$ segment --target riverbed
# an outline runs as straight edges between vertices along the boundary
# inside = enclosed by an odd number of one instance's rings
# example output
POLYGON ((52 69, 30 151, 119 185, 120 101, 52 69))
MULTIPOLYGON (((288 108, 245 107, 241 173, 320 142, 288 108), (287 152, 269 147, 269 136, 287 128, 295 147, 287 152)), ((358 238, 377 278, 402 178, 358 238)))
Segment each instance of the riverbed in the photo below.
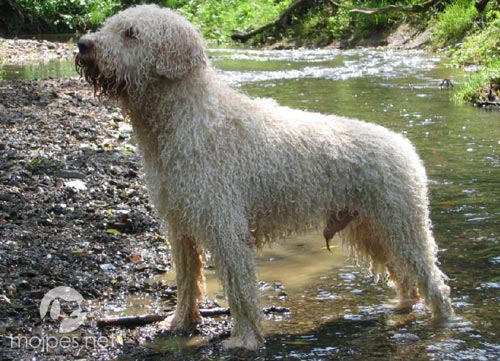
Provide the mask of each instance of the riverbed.
MULTIPOLYGON (((219 48, 210 49, 210 58, 226 81, 252 96, 273 98, 284 105, 307 110, 353 117, 383 125, 406 136, 414 143, 426 166, 430 180, 431 212, 442 270, 447 274, 458 319, 446 327, 432 326, 429 313, 419 303, 408 316, 393 313, 394 290, 382 282, 377 282, 351 259, 338 240, 334 240, 331 254, 317 232, 286 239, 258 255, 259 277, 263 305, 287 307, 290 313, 269 315, 265 322, 266 346, 251 359, 262 360, 409 360, 497 360, 500 356, 500 347, 498 303, 500 299, 500 249, 499 245, 500 213, 500 131, 498 114, 467 106, 458 106, 450 100, 451 89, 440 86, 445 78, 457 85, 467 75, 449 65, 448 59, 422 52, 367 49, 341 51, 333 49, 273 51, 219 48)), ((75 76, 72 60, 51 63, 1 66, 3 97, 15 90, 22 99, 27 93, 18 89, 30 86, 11 79, 24 78, 34 80, 29 99, 13 107, 3 102, 1 151, 6 169, 24 181, 23 185, 13 185, 5 178, 1 227, 8 231, 0 239, 0 263, 5 274, 4 304, 21 304, 26 297, 32 298, 31 311, 27 313, 18 308, 0 326, 5 336, 14 330, 19 334, 31 334, 42 322, 36 318, 37 296, 55 284, 68 283, 92 300, 86 307, 95 317, 163 312, 172 309, 175 292, 167 242, 160 235, 161 231, 145 195, 127 122, 111 104, 95 101, 85 84, 75 79, 35 80, 75 76), (63 247, 47 247, 51 240, 43 238, 45 227, 68 234, 60 239, 84 273, 99 275, 93 292, 85 291, 93 282, 73 268, 59 276, 49 271, 36 282, 23 283, 7 277, 9 251, 29 260, 41 255, 30 251, 29 235, 36 231, 39 236, 35 243, 47 248, 41 265, 45 267, 47 254, 56 254, 67 263, 63 247), (11 205, 28 205, 33 217, 45 214, 44 203, 52 206, 52 222, 32 222, 23 218, 22 208, 14 215, 8 212, 11 205), (63 141, 55 151, 48 138, 44 144, 28 151, 30 137, 47 137, 51 134, 63 141), (26 123, 26 109, 36 107, 42 114, 39 128, 26 123), (74 176, 95 192, 75 190, 65 184, 68 175, 74 176), (15 132, 19 147, 11 145, 6 132, 15 132), (43 200, 37 198, 39 188, 45 189, 43 200), (140 225, 127 229, 127 219, 140 225), (96 164, 89 166, 87 156, 96 158, 96 164), (76 119, 81 126, 75 130, 70 123, 76 119), (79 196, 88 208, 79 209, 79 196), (87 224, 77 222, 84 214, 87 224), (114 170, 95 169, 100 165, 114 170), (111 291, 105 296, 107 281, 111 291), (63 159, 66 167, 58 166, 63 159)), ((101 350, 86 350, 87 357, 94 359, 117 357, 124 359, 233 359, 234 355, 221 349, 217 338, 210 338, 210 331, 200 333, 196 339, 157 334, 153 326, 139 327, 131 331, 115 328, 100 330, 90 323, 84 331, 95 336, 106 336, 113 344, 101 350)), ((209 304, 224 306, 224 297, 209 267, 207 271, 209 304)), ((230 320, 223 316, 209 320, 205 329, 219 327, 223 336, 230 320)), ((50 359, 55 356, 39 350, 20 350, 23 356, 34 355, 39 359, 50 359)), ((17 349, 7 349, 3 348, 15 360, 17 349)), ((27 260, 18 267, 35 267, 27 260)))

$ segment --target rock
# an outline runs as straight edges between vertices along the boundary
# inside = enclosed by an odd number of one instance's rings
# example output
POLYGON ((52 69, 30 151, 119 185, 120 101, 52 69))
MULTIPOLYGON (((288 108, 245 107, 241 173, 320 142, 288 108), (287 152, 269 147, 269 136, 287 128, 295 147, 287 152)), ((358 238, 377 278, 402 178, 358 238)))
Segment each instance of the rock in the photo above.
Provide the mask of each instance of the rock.
POLYGON ((65 186, 75 190, 78 191, 83 191, 87 190, 87 186, 86 185, 83 181, 79 180, 74 180, 76 181, 72 181, 64 182, 64 184, 65 186))

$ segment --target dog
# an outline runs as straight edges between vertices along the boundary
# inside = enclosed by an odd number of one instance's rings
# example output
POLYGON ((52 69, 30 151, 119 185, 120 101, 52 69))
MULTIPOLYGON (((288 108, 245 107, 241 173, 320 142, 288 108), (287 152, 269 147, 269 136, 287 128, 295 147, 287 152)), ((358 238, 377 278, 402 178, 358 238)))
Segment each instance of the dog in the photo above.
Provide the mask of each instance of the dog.
POLYGON ((171 324, 172 330, 187 330, 202 320, 197 305, 203 294, 203 255, 206 249, 211 253, 218 276, 222 282, 234 322, 231 337, 223 343, 228 348, 258 349, 264 342, 254 256, 254 251, 269 242, 313 228, 322 227, 327 245, 335 234, 377 273, 389 276, 396 286, 401 309, 409 309, 422 294, 435 319, 446 319, 453 314, 445 275, 437 266, 437 247, 431 231, 426 173, 422 162, 411 143, 402 136, 380 126, 352 119, 291 109, 266 99, 254 99, 231 88, 222 81, 209 62, 202 38, 193 25, 172 10, 152 5, 142 5, 127 9, 109 18, 98 32, 85 35, 78 40, 77 67, 98 95, 115 99, 130 117, 143 163, 146 184, 151 200, 168 231, 177 272, 178 302, 171 324))

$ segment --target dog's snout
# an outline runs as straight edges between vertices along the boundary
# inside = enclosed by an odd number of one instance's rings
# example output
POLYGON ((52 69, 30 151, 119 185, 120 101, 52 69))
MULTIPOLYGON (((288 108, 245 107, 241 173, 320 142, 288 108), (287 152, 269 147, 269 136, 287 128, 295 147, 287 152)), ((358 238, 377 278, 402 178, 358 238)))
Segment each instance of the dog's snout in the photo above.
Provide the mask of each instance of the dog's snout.
POLYGON ((90 38, 86 36, 82 36, 78 41, 77 46, 78 44, 79 51, 81 54, 85 54, 90 52, 94 46, 94 42, 90 38))

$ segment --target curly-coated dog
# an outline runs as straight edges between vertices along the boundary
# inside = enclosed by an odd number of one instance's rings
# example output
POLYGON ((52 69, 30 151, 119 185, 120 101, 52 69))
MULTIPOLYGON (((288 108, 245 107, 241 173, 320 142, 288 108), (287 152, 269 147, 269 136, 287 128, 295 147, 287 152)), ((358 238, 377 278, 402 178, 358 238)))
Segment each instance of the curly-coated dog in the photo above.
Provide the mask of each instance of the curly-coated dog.
POLYGON ((372 269, 381 274, 388 274, 396 286, 401 308, 409 308, 421 294, 437 319, 447 318, 453 313, 444 275, 437 266, 435 242, 432 235, 429 217, 426 174, 422 163, 409 141, 402 136, 379 126, 348 118, 311 113, 280 106, 271 100, 253 99, 232 89, 220 79, 208 61, 202 37, 187 20, 173 11, 152 5, 144 5, 127 9, 108 19, 100 31, 79 38, 76 63, 85 79, 93 85, 97 94, 117 99, 130 118, 142 157, 147 185, 151 199, 169 232, 177 274, 178 304, 171 324, 172 330, 185 330, 201 320, 198 304, 203 288, 203 251, 208 250, 212 255, 217 273, 224 286, 234 323, 231 338, 225 341, 225 347, 259 348, 264 341, 253 251, 269 242, 291 233, 302 232, 312 227, 322 227, 327 243, 337 233, 357 256, 369 262, 372 269))

